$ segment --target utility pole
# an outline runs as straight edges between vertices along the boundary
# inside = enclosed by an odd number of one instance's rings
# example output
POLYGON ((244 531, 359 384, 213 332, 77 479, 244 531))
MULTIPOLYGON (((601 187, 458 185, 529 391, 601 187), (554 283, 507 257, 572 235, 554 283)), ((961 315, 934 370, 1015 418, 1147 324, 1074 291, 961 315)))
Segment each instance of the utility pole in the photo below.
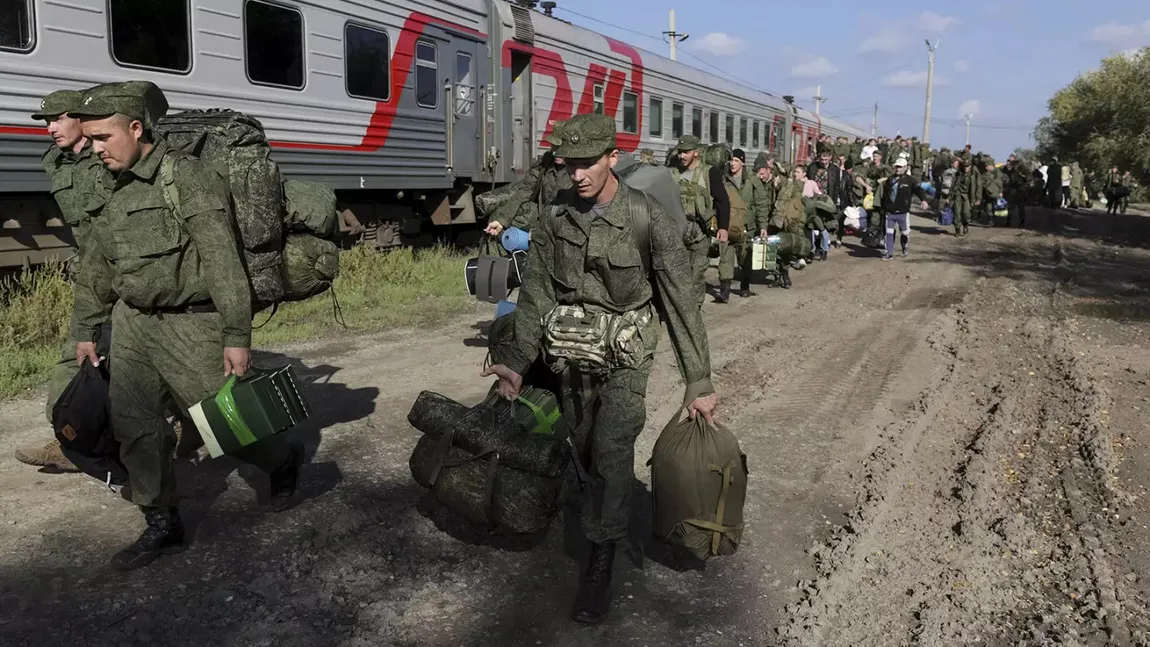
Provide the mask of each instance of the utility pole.
POLYGON ((926 44, 929 53, 928 58, 928 73, 926 87, 926 96, 924 120, 923 133, 923 144, 929 144, 931 111, 934 69, 935 65, 935 54, 940 38, 933 46, 927 39, 926 44))
POLYGON ((965 115, 966 125, 966 145, 970 145, 970 135, 971 121, 974 116, 974 113, 968 113, 965 115))
POLYGON ((821 104, 828 99, 821 95, 821 84, 817 86, 816 92, 816 96, 812 98, 815 100, 815 112, 816 116, 820 116, 821 112, 821 104))
POLYGON ((668 37, 670 48, 670 60, 677 60, 677 43, 687 40, 690 34, 684 33, 680 33, 676 31, 675 22, 675 9, 669 9, 669 31, 662 32, 664 36, 668 37))
POLYGON ((872 137, 876 137, 877 135, 878 104, 877 101, 874 106, 874 111, 872 119, 872 124, 871 133, 872 137))

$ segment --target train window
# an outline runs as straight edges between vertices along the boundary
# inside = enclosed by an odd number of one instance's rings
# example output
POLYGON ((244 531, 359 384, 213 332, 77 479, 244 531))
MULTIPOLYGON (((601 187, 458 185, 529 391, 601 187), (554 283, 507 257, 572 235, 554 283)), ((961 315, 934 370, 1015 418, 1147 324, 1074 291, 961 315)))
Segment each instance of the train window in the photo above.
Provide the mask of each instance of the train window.
POLYGON ((427 108, 437 108, 439 93, 437 62, 437 49, 435 45, 427 41, 419 40, 416 44, 416 75, 415 84, 417 105, 427 108))
POLYGON ((724 141, 729 145, 733 145, 734 141, 734 116, 727 113, 725 121, 725 137, 724 141))
POLYGON ((385 31, 349 23, 345 27, 344 39, 345 43, 345 68, 346 90, 351 96, 375 100, 388 101, 390 94, 389 61, 389 37, 385 31))
POLYGON ((623 92, 623 132, 633 134, 638 133, 638 95, 630 92, 623 92))
POLYGON ((474 82, 472 68, 472 58, 469 54, 458 52, 456 59, 455 108, 456 115, 468 117, 473 115, 475 102, 474 95, 474 82))
POLYGON ((34 44, 34 33, 32 15, 31 0, 2 0, 0 4, 0 50, 6 50, 22 52, 30 51, 34 44))
POLYGON ((784 151, 785 141, 785 121, 781 118, 773 122, 773 128, 774 132, 773 139, 773 152, 778 157, 782 157, 784 151))
POLYGON ((663 100, 652 96, 649 101, 649 135, 654 138, 662 138, 663 128, 663 100))
POLYGON ((720 117, 718 112, 712 110, 710 114, 709 125, 709 142, 714 143, 719 142, 719 121, 720 117))
POLYGON ((602 84, 593 85, 593 112, 596 114, 604 114, 604 104, 605 86, 602 84))
POLYGON ((739 135, 740 147, 747 147, 748 127, 748 122, 747 118, 743 117, 740 120, 740 137, 739 135))
POLYGON ((680 103, 673 103, 672 108, 672 135, 676 140, 684 135, 684 106, 680 103))
POLYGON ((244 7, 246 66, 249 79, 254 83, 297 89, 304 88, 303 14, 297 9, 268 3, 261 0, 248 0, 244 7))
POLYGON ((703 112, 701 108, 692 108, 692 135, 701 138, 703 133, 703 112))
POLYGON ((139 67, 181 73, 190 72, 191 62, 189 0, 109 0, 109 13, 111 54, 117 64, 127 67, 139 67))
POLYGON ((760 122, 754 119, 752 127, 752 149, 760 149, 760 122))

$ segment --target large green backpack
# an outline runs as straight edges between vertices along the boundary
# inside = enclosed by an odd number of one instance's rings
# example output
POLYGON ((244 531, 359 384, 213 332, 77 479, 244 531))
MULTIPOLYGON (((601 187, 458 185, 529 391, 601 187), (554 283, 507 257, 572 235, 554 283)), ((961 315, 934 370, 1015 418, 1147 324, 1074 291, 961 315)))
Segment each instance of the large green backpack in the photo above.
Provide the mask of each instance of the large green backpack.
MULTIPOLYGON (((321 293, 329 287, 338 270, 336 245, 331 240, 338 232, 335 194, 327 186, 311 182, 283 181, 260 122, 254 118, 231 110, 212 109, 187 111, 166 116, 157 121, 156 130, 174 149, 202 160, 224 177, 227 184, 246 269, 251 284, 254 309, 261 310, 284 301, 298 300, 321 293)), ((159 169, 165 197, 173 211, 178 211, 182 200, 174 184, 175 156, 167 156, 159 169)))

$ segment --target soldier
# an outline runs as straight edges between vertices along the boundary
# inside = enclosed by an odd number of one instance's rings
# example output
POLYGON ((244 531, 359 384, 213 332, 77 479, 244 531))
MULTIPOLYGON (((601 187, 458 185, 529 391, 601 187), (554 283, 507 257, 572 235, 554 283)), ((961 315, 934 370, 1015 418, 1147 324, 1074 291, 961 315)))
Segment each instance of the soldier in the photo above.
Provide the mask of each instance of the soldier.
POLYGON ((562 136, 563 122, 556 122, 547 138, 552 149, 537 158, 526 176, 515 182, 487 194, 498 193, 499 206, 492 213, 485 231, 491 238, 498 238, 506 228, 515 227, 529 232, 538 221, 541 205, 549 204, 560 191, 570 187, 570 181, 563 167, 563 160, 554 155, 554 151, 562 136))
POLYGON ((963 160, 968 166, 973 162, 972 147, 970 144, 966 144, 963 150, 956 154, 956 156, 963 160))
POLYGON ((657 161, 655 160, 654 151, 649 148, 644 148, 639 151, 639 162, 644 164, 653 165, 657 165, 657 161))
MULTIPOLYGON (((774 207, 778 191, 778 185, 774 172, 774 167, 766 153, 759 153, 754 161, 753 170, 760 182, 763 192, 762 206, 763 206, 757 231, 761 237, 766 237, 768 226, 774 215, 774 207)), ((753 227, 750 231, 756 231, 753 227)))
POLYGON ((873 240, 881 235, 885 229, 884 213, 883 209, 885 186, 887 179, 893 175, 893 170, 884 164, 882 151, 875 151, 870 162, 864 164, 859 177, 865 180, 872 196, 873 205, 868 216, 867 238, 873 240))
POLYGON ((979 182, 979 197, 981 204, 983 216, 987 226, 994 226, 994 208, 997 200, 1004 197, 1005 191, 1005 186, 1003 174, 996 166, 992 158, 988 156, 982 156, 983 167, 979 182))
MULTIPOLYGON (((166 97, 150 82, 131 82, 93 87, 74 114, 83 120, 83 131, 111 174, 105 177, 109 195, 91 229, 91 248, 84 253, 75 289, 77 332, 76 360, 99 362, 95 341, 99 324, 111 317, 115 331, 111 351, 110 379, 111 424, 130 478, 132 501, 142 509, 147 527, 138 540, 112 556, 113 567, 125 570, 143 567, 161 554, 184 549, 183 527, 178 511, 172 452, 174 437, 163 418, 168 389, 185 409, 216 393, 229 375, 243 376, 250 368, 251 288, 236 241, 227 188, 220 177, 197 160, 175 151, 152 130, 156 117, 167 111, 166 97), (161 163, 170 156, 174 159, 174 187, 180 201, 171 209, 159 181, 161 163)), ((302 448, 276 435, 244 448, 235 455, 270 474, 272 509, 281 512, 292 505, 303 455, 302 448)))
POLYGON ((1123 174, 1120 180, 1120 186, 1123 188, 1119 206, 1120 213, 1125 214, 1128 206, 1130 197, 1137 185, 1137 183, 1131 172, 1127 169, 1123 174))
POLYGON ((952 167, 957 171, 951 191, 951 197, 953 201, 955 236, 959 237, 968 235, 974 199, 974 178, 968 165, 960 154, 952 161, 952 167))
POLYGON ((715 222, 715 236, 720 244, 727 242, 729 233, 730 203, 723 182, 724 169, 704 164, 702 143, 694 135, 683 135, 673 150, 679 155, 679 169, 674 170, 676 179, 680 184, 682 204, 687 217, 698 225, 699 233, 686 243, 699 284, 704 286, 704 293, 699 298, 700 307, 705 296, 705 272, 710 263, 709 259, 711 224, 713 218, 715 222))
POLYGON ((1107 201, 1107 214, 1117 214, 1121 199, 1117 196, 1121 191, 1123 175, 1119 171, 1118 167, 1114 165, 1108 174, 1104 188, 1103 193, 1107 201))
POLYGON ((734 278, 736 265, 739 269, 740 288, 734 293, 741 297, 746 298, 756 295, 750 290, 750 249, 748 232, 756 232, 765 227, 768 217, 765 206, 766 190, 757 175, 748 171, 745 166, 745 151, 736 148, 729 163, 729 172, 724 179, 731 204, 731 225, 729 242, 720 244, 719 278, 720 282, 720 293, 715 297, 716 302, 725 303, 729 300, 731 282, 734 278), (738 214, 742 214, 742 226, 738 226, 738 214))
POLYGON ((1004 188, 1004 195, 1007 201, 1008 209, 1008 227, 1015 223, 1020 227, 1025 226, 1027 193, 1030 183, 1030 173, 1026 170, 1025 166, 1013 153, 1008 159, 1006 166, 1001 172, 1004 188))
MULTIPOLYGON (((99 184, 97 180, 104 172, 103 165, 93 152, 89 141, 83 134, 80 121, 66 114, 79 107, 83 93, 71 90, 59 90, 51 93, 42 100, 40 110, 30 117, 46 122, 48 134, 52 137, 53 143, 42 157, 42 165, 52 184, 52 194, 59 208, 64 222, 71 228, 76 246, 76 257, 73 262, 73 268, 79 265, 82 252, 86 249, 89 229, 85 202, 91 199, 93 208, 98 208, 99 197, 94 191, 99 184)), ((52 423, 52 411, 59 397, 78 371, 75 355, 75 320, 73 319, 68 340, 64 342, 61 358, 53 368, 50 376, 45 411, 48 422, 52 423)), ((17 449, 14 458, 25 464, 42 467, 51 467, 63 472, 76 472, 76 467, 62 453, 59 442, 54 439, 46 444, 41 443, 17 449)), ((105 348, 110 338, 106 326, 101 326, 101 348, 105 348)))
POLYGON ((659 332, 652 297, 656 293, 687 390, 684 401, 692 418, 699 414, 710 422, 719 400, 711 384, 709 351, 700 309, 696 306, 690 258, 677 228, 656 204, 649 205, 649 275, 636 244, 635 213, 645 196, 620 182, 611 170, 618 158, 614 119, 603 115, 583 114, 569 120, 558 154, 565 158, 574 187, 557 199, 553 217, 544 218, 532 239, 534 261, 550 272, 529 272, 515 314, 516 347, 508 353, 512 361, 487 368, 481 375, 498 377, 501 396, 513 400, 521 389, 522 376, 541 351, 561 374, 564 412, 581 461, 591 479, 582 514, 583 531, 592 544, 591 556, 575 601, 572 618, 581 623, 599 623, 610 608, 610 585, 616 544, 627 536, 634 477, 634 444, 645 423, 645 394, 659 332), (627 349, 606 365, 545 344, 550 327, 579 328, 600 313, 608 315, 622 328, 638 329, 637 345, 614 339, 601 341, 627 349))
MULTIPOLYGON (((843 169, 832 161, 832 153, 827 151, 816 161, 811 163, 807 169, 807 177, 815 181, 822 193, 828 195, 839 209, 841 216, 843 169)), ((812 248, 819 250, 816 256, 819 260, 827 260, 830 243, 830 229, 838 227, 838 219, 833 220, 825 219, 821 217, 816 218, 820 225, 817 229, 812 229, 812 248), (815 236, 822 240, 816 240, 815 236)), ((841 233, 839 238, 841 242, 841 233)))

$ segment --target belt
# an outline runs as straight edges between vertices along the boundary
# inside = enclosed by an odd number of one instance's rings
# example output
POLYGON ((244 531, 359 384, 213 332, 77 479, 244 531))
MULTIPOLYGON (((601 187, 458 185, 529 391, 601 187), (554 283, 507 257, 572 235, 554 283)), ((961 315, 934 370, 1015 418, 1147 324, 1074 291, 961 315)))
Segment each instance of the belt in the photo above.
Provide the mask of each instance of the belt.
POLYGON ((172 307, 138 307, 130 304, 126 304, 132 309, 149 316, 160 316, 176 314, 187 314, 214 313, 218 311, 213 302, 205 302, 207 303, 191 304, 186 306, 172 307))

